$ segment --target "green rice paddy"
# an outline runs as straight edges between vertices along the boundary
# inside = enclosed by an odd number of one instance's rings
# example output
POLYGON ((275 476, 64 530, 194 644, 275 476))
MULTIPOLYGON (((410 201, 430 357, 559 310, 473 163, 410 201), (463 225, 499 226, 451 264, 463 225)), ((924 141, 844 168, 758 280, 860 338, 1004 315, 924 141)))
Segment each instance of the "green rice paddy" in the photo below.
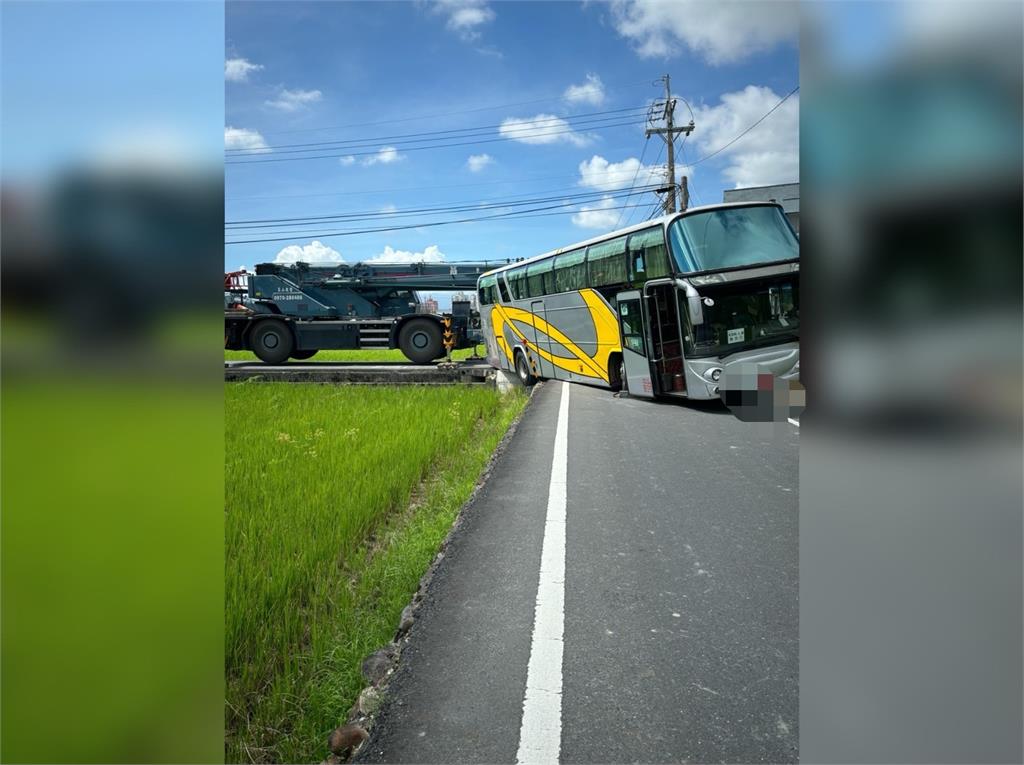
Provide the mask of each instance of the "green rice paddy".
POLYGON ((487 387, 357 387, 278 383, 241 383, 225 385, 225 666, 226 670, 225 755, 228 762, 318 762, 326 755, 325 736, 342 721, 363 685, 359 670, 361 659, 393 638, 398 619, 494 449, 527 400, 522 394, 503 396, 487 387))

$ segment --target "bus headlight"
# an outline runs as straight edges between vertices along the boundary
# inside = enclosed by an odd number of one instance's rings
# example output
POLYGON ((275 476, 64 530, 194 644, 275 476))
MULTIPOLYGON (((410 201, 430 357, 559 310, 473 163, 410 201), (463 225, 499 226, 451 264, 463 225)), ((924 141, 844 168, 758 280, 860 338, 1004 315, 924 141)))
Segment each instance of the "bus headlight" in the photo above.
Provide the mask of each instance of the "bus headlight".
POLYGON ((704 376, 709 380, 716 383, 720 380, 722 373, 722 368, 712 368, 704 371, 704 376))

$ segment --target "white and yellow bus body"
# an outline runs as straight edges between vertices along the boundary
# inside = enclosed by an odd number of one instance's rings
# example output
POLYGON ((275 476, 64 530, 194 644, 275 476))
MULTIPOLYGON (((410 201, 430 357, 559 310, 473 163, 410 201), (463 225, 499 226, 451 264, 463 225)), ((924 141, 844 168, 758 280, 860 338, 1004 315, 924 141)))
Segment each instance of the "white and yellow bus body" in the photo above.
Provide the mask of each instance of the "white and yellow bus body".
MULTIPOLYGON (((490 365, 515 374, 527 385, 538 379, 564 380, 614 389, 626 386, 632 395, 647 397, 663 395, 705 399, 718 397, 718 380, 726 364, 749 363, 776 376, 793 377, 799 373, 798 340, 773 324, 770 336, 754 337, 759 316, 756 309, 743 327, 744 316, 717 315, 713 295, 723 294, 726 308, 743 300, 760 305, 758 295, 763 292, 775 320, 782 315, 782 325, 794 328, 797 263, 795 256, 765 263, 766 255, 752 256, 753 263, 719 269, 701 269, 699 259, 675 253, 684 248, 700 249, 674 228, 681 219, 705 213, 736 219, 783 215, 777 205, 711 205, 626 228, 487 272, 477 282, 481 327, 490 365), (783 311, 783 288, 789 303, 789 313, 783 311)), ((773 219, 767 227, 777 238, 792 235, 792 228, 773 219)), ((701 223, 707 228, 712 222, 693 217, 686 225, 701 223)), ((770 255, 776 256, 780 245, 776 242, 770 255)))

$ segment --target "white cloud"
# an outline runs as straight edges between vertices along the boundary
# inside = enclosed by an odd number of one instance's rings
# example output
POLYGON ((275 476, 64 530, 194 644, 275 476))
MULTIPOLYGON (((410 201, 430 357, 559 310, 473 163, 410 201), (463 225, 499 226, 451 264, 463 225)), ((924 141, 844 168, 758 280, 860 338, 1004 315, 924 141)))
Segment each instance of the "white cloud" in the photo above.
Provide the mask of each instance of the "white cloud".
POLYGON ((470 171, 475 173, 479 172, 489 165, 494 163, 493 157, 485 153, 483 154, 469 156, 467 162, 467 166, 470 171))
POLYGON ((590 159, 579 163, 580 180, 578 185, 604 191, 629 187, 635 178, 637 187, 660 181, 665 177, 664 167, 659 165, 641 165, 639 159, 629 158, 617 163, 611 163, 599 155, 595 155, 590 159))
POLYGON ((751 55, 769 50, 783 42, 796 42, 799 29, 799 8, 797 2, 753 2, 741 0, 721 0, 715 3, 704 0, 615 0, 612 7, 613 22, 619 34, 629 39, 642 58, 666 58, 677 55, 685 48, 701 56, 710 64, 717 65, 739 61, 751 55))
POLYGON ((389 203, 380 208, 379 212, 383 214, 388 214, 388 215, 396 213, 398 209, 394 204, 389 203))
POLYGON ((368 166, 379 164, 390 164, 404 158, 395 147, 388 146, 380 148, 377 153, 363 159, 363 165, 368 166))
POLYGON ((609 197, 604 197, 595 205, 581 205, 579 213, 572 215, 571 222, 578 227, 592 229, 613 229, 620 216, 620 210, 611 209, 621 204, 609 197))
POLYGON ((313 240, 309 245, 290 245, 280 250, 275 259, 276 263, 292 263, 300 261, 312 264, 319 264, 324 265, 334 263, 344 263, 341 253, 317 240, 313 240))
POLYGON ((344 166, 350 166, 355 163, 356 159, 355 157, 350 155, 346 155, 339 158, 339 163, 344 166))
POLYGON ((224 133, 225 149, 230 150, 244 150, 257 152, 269 152, 270 150, 261 134, 255 130, 227 126, 224 133))
POLYGON ((577 85, 570 85, 566 90, 563 97, 572 104, 581 104, 601 105, 605 100, 605 93, 603 84, 599 76, 595 74, 587 74, 585 83, 577 85))
POLYGON ((447 16, 447 28, 460 36, 463 40, 470 41, 478 39, 480 35, 479 27, 492 21, 496 15, 493 9, 489 7, 486 0, 435 0, 429 5, 433 13, 447 16))
MULTIPOLYGON (((752 130, 715 157, 712 162, 724 158, 728 164, 721 174, 733 183, 735 188, 793 182, 799 180, 799 97, 796 93, 752 130)), ((702 156, 722 147, 754 123, 779 102, 783 94, 777 94, 769 88, 750 85, 740 91, 723 94, 718 106, 700 106, 695 111, 696 129, 691 136, 702 156)))
POLYGON ((586 137, 574 132, 568 122, 561 118, 546 114, 539 114, 531 118, 507 118, 500 124, 499 133, 503 136, 526 144, 551 144, 563 141, 578 146, 584 145, 589 141, 586 137))
POLYGON ((194 137, 169 125, 154 123, 133 123, 129 121, 118 128, 104 131, 88 151, 88 165, 105 172, 120 172, 142 170, 157 171, 167 174, 186 174, 194 171, 196 166, 205 163, 201 152, 196 148, 194 137))
POLYGON ((262 70, 264 66, 253 63, 244 58, 239 57, 225 60, 225 80, 235 82, 246 82, 251 72, 262 70))
POLYGON ((437 245, 429 245, 421 252, 395 250, 390 246, 386 246, 382 253, 364 262, 370 263, 400 263, 423 262, 443 262, 446 256, 440 251, 437 245))
POLYGON ((297 90, 281 89, 276 98, 266 101, 265 104, 272 108, 287 112, 294 112, 306 107, 321 100, 322 94, 320 90, 297 90))

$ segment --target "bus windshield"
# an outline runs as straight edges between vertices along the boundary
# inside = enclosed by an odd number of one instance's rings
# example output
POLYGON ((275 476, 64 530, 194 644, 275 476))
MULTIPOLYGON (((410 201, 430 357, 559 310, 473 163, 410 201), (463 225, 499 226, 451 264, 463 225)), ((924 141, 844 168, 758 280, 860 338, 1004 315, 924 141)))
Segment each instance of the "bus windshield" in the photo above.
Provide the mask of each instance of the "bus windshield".
POLYGON ((688 273, 703 272, 791 260, 799 257, 797 240, 779 207, 772 205, 761 205, 718 209, 693 214, 674 221, 670 228, 670 240, 674 255, 681 271, 688 273))

